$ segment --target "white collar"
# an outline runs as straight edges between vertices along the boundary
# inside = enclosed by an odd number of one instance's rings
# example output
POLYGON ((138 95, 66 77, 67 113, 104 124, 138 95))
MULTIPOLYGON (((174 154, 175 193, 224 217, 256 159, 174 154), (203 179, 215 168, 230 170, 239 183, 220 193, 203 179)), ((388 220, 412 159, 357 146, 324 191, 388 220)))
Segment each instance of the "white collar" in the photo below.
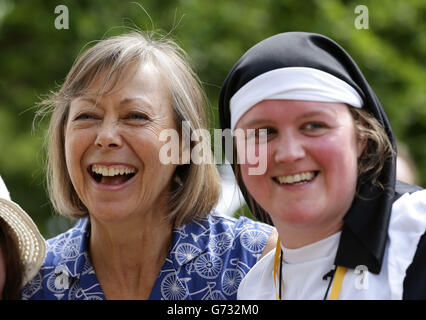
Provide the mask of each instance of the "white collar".
POLYGON ((340 231, 324 239, 318 241, 314 243, 296 249, 292 249, 286 248, 282 243, 281 245, 283 253, 283 259, 284 263, 291 264, 301 263, 315 260, 327 257, 331 255, 335 256, 340 238, 342 232, 340 231))

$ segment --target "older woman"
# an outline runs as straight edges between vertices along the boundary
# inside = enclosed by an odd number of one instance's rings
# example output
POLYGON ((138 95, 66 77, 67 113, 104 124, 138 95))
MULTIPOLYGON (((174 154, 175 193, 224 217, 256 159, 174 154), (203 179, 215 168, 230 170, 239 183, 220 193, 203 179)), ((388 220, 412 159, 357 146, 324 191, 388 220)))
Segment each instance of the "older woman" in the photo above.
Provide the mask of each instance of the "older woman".
POLYGON ((220 100, 221 125, 223 129, 240 130, 248 134, 237 136, 237 152, 241 165, 235 167, 240 186, 254 214, 264 221, 272 221, 280 236, 276 248, 256 264, 242 282, 237 297, 244 299, 426 299, 426 190, 395 181, 396 154, 393 150, 395 142, 391 127, 380 103, 353 60, 338 44, 322 35, 299 32, 290 32, 273 36, 257 44, 247 51, 231 70, 223 85, 220 100), (249 170, 255 165, 245 160, 253 153, 259 153, 267 168, 263 174, 253 175, 249 170), (241 152, 240 145, 246 145, 245 152, 241 152))
POLYGON ((8 191, 0 175, 0 300, 15 300, 20 299, 20 292, 22 287, 37 274, 42 264, 45 254, 45 244, 44 240, 36 226, 28 214, 19 207, 16 203, 12 202, 8 191))
POLYGON ((205 102, 198 80, 186 62, 182 50, 170 40, 155 40, 153 36, 135 32, 100 41, 77 60, 59 91, 42 104, 52 109, 49 132, 48 164, 50 196, 57 211, 66 216, 80 219, 72 229, 48 241, 47 257, 39 274, 23 291, 23 299, 235 299, 239 283, 264 250, 272 230, 269 226, 243 218, 236 220, 209 214, 220 195, 219 178, 215 165, 204 162, 197 164, 184 158, 183 154, 194 149, 194 142, 178 145, 179 161, 167 161, 164 156, 164 132, 174 131, 183 136, 183 122, 188 123, 192 132, 206 127, 205 102))

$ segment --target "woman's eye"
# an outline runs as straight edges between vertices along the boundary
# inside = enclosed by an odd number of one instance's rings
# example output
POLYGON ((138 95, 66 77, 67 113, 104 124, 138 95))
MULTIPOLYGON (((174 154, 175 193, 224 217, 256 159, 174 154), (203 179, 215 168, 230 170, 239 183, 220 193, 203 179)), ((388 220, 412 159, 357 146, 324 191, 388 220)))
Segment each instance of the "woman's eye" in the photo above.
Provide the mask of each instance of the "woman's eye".
POLYGON ((147 120, 148 118, 145 114, 139 113, 132 113, 128 114, 125 118, 128 120, 147 120))
POLYGON ((260 128, 256 129, 251 129, 247 130, 247 139, 249 140, 256 139, 254 140, 258 143, 261 143, 267 141, 271 136, 277 132, 275 129, 271 128, 260 128))
POLYGON ((311 129, 309 130, 319 129, 323 128, 323 125, 319 123, 307 123, 309 124, 305 125, 305 129, 309 129, 307 130, 311 129))
POLYGON ((95 119, 95 116, 92 114, 86 113, 82 113, 84 114, 80 114, 76 116, 74 120, 90 120, 95 119))
POLYGON ((260 129, 256 129, 256 136, 259 137, 268 137, 277 133, 277 130, 273 128, 258 128, 260 129))
POLYGON ((312 122, 305 124, 302 126, 302 130, 311 133, 319 133, 326 129, 327 129, 327 125, 323 124, 325 123, 315 122, 312 122))
POLYGON ((277 130, 273 128, 263 128, 258 130, 262 130, 260 132, 260 134, 264 133, 262 134, 271 135, 277 133, 277 130))

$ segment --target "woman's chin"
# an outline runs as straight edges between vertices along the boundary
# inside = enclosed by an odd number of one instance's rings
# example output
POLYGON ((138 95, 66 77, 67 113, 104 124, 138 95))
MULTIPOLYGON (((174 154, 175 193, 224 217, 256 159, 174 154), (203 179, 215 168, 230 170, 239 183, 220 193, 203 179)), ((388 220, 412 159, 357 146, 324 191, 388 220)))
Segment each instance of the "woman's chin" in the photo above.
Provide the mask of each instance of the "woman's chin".
POLYGON ((111 203, 100 205, 93 206, 89 208, 89 214, 91 218, 99 221, 106 222, 114 222, 125 221, 130 215, 130 213, 126 213, 132 211, 128 208, 124 204, 120 202, 115 203, 111 203))
POLYGON ((281 224, 287 226, 288 228, 301 229, 309 229, 309 227, 314 225, 318 220, 321 216, 316 208, 317 207, 312 207, 308 208, 304 207, 298 207, 294 208, 290 208, 286 210, 281 210, 275 214, 271 214, 272 219, 275 225, 281 224))

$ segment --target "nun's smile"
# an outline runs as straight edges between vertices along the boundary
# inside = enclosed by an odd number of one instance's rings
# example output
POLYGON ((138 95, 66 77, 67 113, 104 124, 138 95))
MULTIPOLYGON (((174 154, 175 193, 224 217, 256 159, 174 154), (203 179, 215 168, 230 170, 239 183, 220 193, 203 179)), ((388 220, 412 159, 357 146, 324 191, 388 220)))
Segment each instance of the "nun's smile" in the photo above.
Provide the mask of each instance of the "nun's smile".
POLYGON ((250 175, 248 170, 252 165, 248 161, 240 166, 244 183, 251 195, 271 216, 275 224, 280 222, 288 228, 295 227, 310 231, 325 225, 340 225, 343 217, 349 208, 354 198, 357 180, 357 159, 363 149, 356 138, 354 122, 346 104, 338 103, 292 100, 264 100, 253 107, 240 118, 235 128, 246 129, 267 129, 267 137, 264 141, 260 139, 251 146, 247 145, 246 155, 239 154, 239 157, 250 157, 250 152, 264 152, 267 165, 266 172, 262 175, 250 175))
POLYGON ((317 176, 318 172, 319 171, 310 171, 306 172, 303 172, 290 175, 280 176, 274 177, 273 180, 282 185, 291 186, 300 185, 304 185, 309 183, 313 181, 313 179, 317 176))

